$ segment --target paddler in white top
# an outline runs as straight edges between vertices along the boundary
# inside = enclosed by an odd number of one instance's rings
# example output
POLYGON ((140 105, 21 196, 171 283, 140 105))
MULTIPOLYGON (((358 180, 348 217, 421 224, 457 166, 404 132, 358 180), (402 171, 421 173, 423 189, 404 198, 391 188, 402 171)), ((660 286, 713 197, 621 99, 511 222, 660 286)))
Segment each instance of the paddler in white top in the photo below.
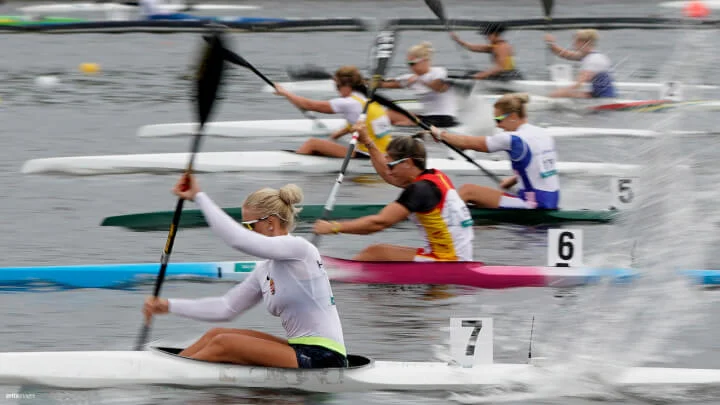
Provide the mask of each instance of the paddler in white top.
POLYGON ((304 238, 291 235, 298 209, 294 206, 302 201, 302 192, 296 185, 287 185, 278 190, 264 188, 249 195, 242 205, 243 224, 238 224, 201 191, 193 175, 184 175, 174 188, 175 194, 184 199, 194 201, 198 204, 212 230, 229 245, 241 251, 267 260, 260 262, 249 276, 223 296, 199 299, 175 299, 147 298, 143 310, 147 317, 168 312, 193 319, 215 322, 232 320, 262 301, 271 314, 280 317, 287 336, 282 338, 254 330, 213 328, 194 344, 184 350, 180 355, 204 361, 271 367, 300 368, 348 367, 342 329, 328 277, 323 267, 322 258, 317 248, 304 238))
POLYGON ((529 99, 527 94, 507 94, 495 102, 494 109, 496 125, 505 131, 491 136, 471 136, 451 134, 433 127, 431 132, 436 141, 442 140, 461 149, 467 149, 490 153, 504 150, 508 153, 515 175, 504 180, 499 186, 504 189, 508 189, 517 183, 521 184, 517 196, 501 190, 473 184, 464 184, 458 192, 465 202, 488 208, 551 209, 558 209, 560 195, 558 173, 556 168, 557 156, 553 138, 546 134, 544 129, 527 123, 526 105, 529 99))
POLYGON ((545 39, 552 52, 562 58, 581 62, 580 70, 574 84, 565 88, 558 89, 549 95, 552 97, 591 98, 609 98, 616 97, 616 93, 612 73, 612 64, 606 55, 595 50, 599 35, 596 29, 585 29, 576 31, 574 42, 574 50, 562 48, 555 43, 555 38, 549 34, 545 34, 545 39), (586 83, 590 83, 590 92, 582 88, 586 83))
MULTIPOLYGON (((347 120, 347 126, 330 135, 330 139, 335 140, 351 132, 351 126, 357 122, 361 115, 367 100, 365 96, 367 90, 364 84, 362 76, 355 66, 345 66, 338 69, 333 77, 340 97, 329 100, 314 100, 297 95, 277 84, 275 94, 284 96, 292 103, 301 109, 328 114, 340 114, 347 120)), ((383 107, 374 102, 369 105, 366 115, 366 123, 370 129, 370 136, 376 146, 384 152, 392 138, 390 134, 392 128, 390 118, 383 107)), ((327 139, 309 138, 295 153, 336 157, 345 157, 348 146, 339 144, 327 139)), ((368 157, 368 151, 364 145, 358 144, 352 157, 368 157)))
POLYGON ((178 20, 196 19, 198 18, 187 14, 169 11, 167 8, 162 7, 164 2, 160 0, 140 0, 139 3, 141 15, 146 19, 151 20, 178 20))
POLYGON ((427 156, 423 141, 407 136, 396 137, 389 145, 385 155, 372 145, 362 124, 358 124, 359 141, 369 146, 373 167, 383 179, 390 184, 404 189, 397 200, 387 205, 377 214, 346 221, 329 221, 318 220, 313 227, 317 234, 343 233, 354 234, 373 234, 409 218, 415 222, 425 239, 425 246, 421 248, 384 244, 373 244, 355 256, 353 260, 364 261, 472 261, 473 220, 467 207, 458 194, 449 178, 439 170, 426 168, 427 156))
MULTIPOLYGON (((418 99, 422 104, 422 113, 417 116, 426 122, 437 127, 445 128, 459 125, 457 118, 457 106, 455 92, 447 82, 448 76, 447 68, 432 66, 432 57, 434 51, 430 42, 423 42, 410 48, 407 55, 407 63, 412 73, 403 75, 395 79, 383 81, 379 86, 385 88, 407 88, 414 91, 418 94, 418 99)), ((416 126, 414 122, 394 111, 390 111, 392 122, 396 125, 416 126)))

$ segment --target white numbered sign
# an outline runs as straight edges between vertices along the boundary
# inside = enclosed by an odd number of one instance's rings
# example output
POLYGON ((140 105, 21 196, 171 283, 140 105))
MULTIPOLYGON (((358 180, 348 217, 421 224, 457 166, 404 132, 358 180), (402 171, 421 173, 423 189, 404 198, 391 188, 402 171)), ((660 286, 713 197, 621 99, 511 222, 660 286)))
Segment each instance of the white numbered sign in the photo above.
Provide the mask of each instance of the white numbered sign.
POLYGON ((493 322, 492 318, 450 318, 450 352, 452 359, 463 367, 470 367, 481 364, 493 364, 493 322))
POLYGON ((548 246, 548 266, 553 267, 577 267, 582 266, 583 258, 583 234, 581 229, 550 229, 548 232, 549 241, 548 246))
POLYGON ((550 66, 550 72, 551 80, 555 82, 573 82, 572 71, 572 66, 568 64, 555 64, 550 66))
POLYGON ((678 102, 683 100, 683 87, 681 82, 672 81, 662 83, 660 90, 659 97, 660 100, 668 100, 678 102))
POLYGON ((636 200, 637 177, 615 177, 610 179, 610 187, 612 198, 610 206, 611 208, 624 209, 628 209, 632 207, 636 200))

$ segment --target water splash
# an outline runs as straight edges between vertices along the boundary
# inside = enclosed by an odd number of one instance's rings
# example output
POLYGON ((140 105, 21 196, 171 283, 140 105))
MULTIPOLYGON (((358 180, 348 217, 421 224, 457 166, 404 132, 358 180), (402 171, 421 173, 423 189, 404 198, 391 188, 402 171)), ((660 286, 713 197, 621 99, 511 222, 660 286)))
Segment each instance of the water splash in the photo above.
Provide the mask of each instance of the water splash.
MULTIPOLYGON (((683 110, 674 108, 659 117, 652 129, 664 134, 641 145, 636 152, 637 161, 646 167, 638 174, 635 207, 623 213, 618 224, 610 229, 605 237, 608 260, 600 265, 615 266, 619 257, 624 257, 627 265, 632 252, 634 266, 643 274, 640 279, 625 285, 618 285, 609 280, 594 287, 581 289, 559 301, 551 319, 538 319, 534 349, 536 354, 551 359, 544 368, 549 372, 539 380, 532 382, 532 389, 524 393, 490 395, 493 401, 526 401, 531 398, 577 397, 610 399, 619 395, 642 396, 642 391, 629 392, 619 388, 613 383, 622 368, 644 365, 650 362, 675 363, 678 352, 666 351, 668 344, 675 335, 704 316, 704 311, 696 289, 676 271, 685 268, 703 268, 704 256, 702 245, 709 237, 708 223, 697 216, 694 199, 695 177, 692 168, 693 156, 683 155, 680 140, 669 133, 682 123, 683 110)), ((665 67, 663 77, 667 80, 681 80, 686 83, 698 83, 696 63, 707 53, 708 31, 691 29, 680 36, 675 52, 669 59, 675 62, 665 67)), ((466 397, 453 397, 456 402, 486 402, 488 397, 466 397)), ((676 400, 689 392, 668 391, 676 400)), ((652 397, 657 400, 657 390, 652 397)))

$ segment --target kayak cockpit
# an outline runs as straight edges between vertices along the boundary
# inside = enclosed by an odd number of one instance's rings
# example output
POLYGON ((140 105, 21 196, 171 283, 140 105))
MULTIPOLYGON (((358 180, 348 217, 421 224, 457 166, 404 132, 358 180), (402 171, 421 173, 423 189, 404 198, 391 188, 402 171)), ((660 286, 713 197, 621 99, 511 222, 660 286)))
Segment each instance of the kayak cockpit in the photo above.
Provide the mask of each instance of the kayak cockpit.
MULTIPOLYGON (((154 346, 149 346, 150 349, 155 352, 180 358, 195 361, 205 362, 206 361, 192 359, 180 356, 179 357, 179 353, 185 348, 170 347, 154 346)), ((367 366, 371 364, 373 360, 367 357, 359 355, 350 354, 347 356, 348 360, 349 368, 358 368, 367 366)))

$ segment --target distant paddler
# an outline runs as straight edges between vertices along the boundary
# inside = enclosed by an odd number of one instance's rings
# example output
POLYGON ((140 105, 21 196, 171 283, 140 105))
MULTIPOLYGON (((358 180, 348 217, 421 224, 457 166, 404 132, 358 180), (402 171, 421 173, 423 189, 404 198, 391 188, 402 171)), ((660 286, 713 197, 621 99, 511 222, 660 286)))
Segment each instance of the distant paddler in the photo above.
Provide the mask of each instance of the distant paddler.
POLYGON ((162 7, 164 3, 162 0, 140 0, 139 3, 141 16, 148 20, 179 20, 198 19, 198 17, 182 13, 170 11, 162 7))
POLYGON ((473 52, 487 53, 491 54, 493 65, 486 70, 475 74, 471 77, 478 80, 517 80, 522 79, 522 75, 516 68, 513 47, 502 36, 506 29, 503 23, 491 23, 483 31, 489 43, 487 44, 474 44, 461 40, 457 34, 451 32, 451 37, 458 43, 465 48, 473 52))
MULTIPOLYGON (((412 73, 402 75, 397 78, 383 81, 379 86, 385 88, 407 88, 415 92, 418 96, 418 101, 422 103, 422 112, 416 115, 426 122, 442 128, 460 125, 457 120, 457 108, 455 92, 447 82, 448 73, 446 68, 432 65, 432 58, 434 51, 430 42, 424 42, 410 48, 407 54, 407 64, 412 73)), ((403 116, 393 111, 389 111, 393 124, 398 125, 415 126, 414 122, 403 116)))
MULTIPOLYGON (((300 154, 318 155, 341 158, 345 156, 348 146, 331 141, 337 139, 351 132, 351 128, 359 119, 367 102, 367 91, 361 74, 355 66, 345 66, 338 69, 333 77, 338 92, 340 96, 329 100, 315 100, 300 96, 291 92, 277 84, 275 94, 284 96, 297 107, 305 110, 328 114, 341 114, 349 125, 329 135, 331 140, 315 138, 309 138, 296 152, 300 154)), ((386 110, 379 103, 372 102, 368 107, 365 123, 369 126, 368 134, 374 145, 384 153, 392 138, 390 134, 392 128, 392 124, 386 110)), ((358 144, 352 157, 369 158, 368 151, 365 145, 358 144)))
POLYGON ((171 313, 193 319, 213 322, 230 321, 263 301, 270 314, 280 317, 287 337, 281 338, 258 331, 245 329, 213 328, 196 342, 181 352, 181 356, 212 362, 287 368, 309 368, 348 367, 342 328, 329 280, 319 250, 306 239, 291 234, 299 209, 294 206, 302 201, 302 191, 295 185, 287 185, 279 189, 263 188, 249 195, 242 205, 243 223, 237 223, 200 190, 194 176, 185 174, 175 186, 174 191, 180 198, 197 202, 211 228, 225 243, 245 253, 264 258, 245 280, 228 291, 224 296, 196 299, 161 299, 153 296, 146 300, 143 310, 147 317, 158 314, 171 313))
POLYGON ((458 194, 449 178, 438 170, 426 167, 427 158, 424 142, 409 136, 395 137, 389 145, 386 154, 382 152, 374 145, 363 124, 358 124, 359 142, 365 144, 369 150, 373 166, 379 175, 388 183, 404 189, 397 200, 387 205, 377 214, 346 221, 329 221, 318 220, 313 227, 316 234, 373 234, 409 218, 415 222, 423 235, 426 243, 423 248, 418 248, 385 244, 375 244, 366 248, 352 259, 362 261, 472 261, 473 221, 469 210, 458 194))
POLYGON ((442 140, 461 149, 466 149, 489 153, 507 151, 515 175, 503 180, 499 187, 507 190, 519 182, 519 190, 517 194, 511 194, 505 191, 475 184, 464 184, 459 191, 460 196, 465 202, 488 208, 553 209, 558 209, 560 194, 558 174, 556 166, 557 158, 554 139, 545 133, 544 129, 528 123, 526 105, 529 99, 527 94, 508 94, 500 98, 494 105, 494 110, 496 125, 505 131, 491 136, 472 136, 452 134, 437 128, 432 128, 432 134, 436 141, 442 140))
POLYGON ((616 92, 612 75, 612 65, 610 60, 605 54, 595 51, 599 35, 596 29, 585 29, 576 31, 573 45, 575 50, 566 49, 557 45, 553 36, 549 34, 545 34, 545 40, 552 52, 562 58, 575 61, 581 61, 580 70, 573 85, 558 89, 550 94, 550 97, 591 98, 609 98, 616 97, 616 92), (586 83, 590 83, 591 87, 589 92, 582 88, 586 83))

